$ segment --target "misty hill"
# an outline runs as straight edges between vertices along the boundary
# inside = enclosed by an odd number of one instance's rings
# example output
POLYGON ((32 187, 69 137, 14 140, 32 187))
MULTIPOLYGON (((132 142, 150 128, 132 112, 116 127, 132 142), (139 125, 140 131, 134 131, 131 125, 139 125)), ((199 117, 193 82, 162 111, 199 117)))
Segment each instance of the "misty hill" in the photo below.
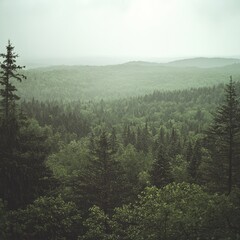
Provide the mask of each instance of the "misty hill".
POLYGON ((232 58, 207 58, 199 57, 201 58, 196 58, 188 59, 178 60, 171 62, 168 63, 169 66, 182 67, 192 67, 207 68, 220 67, 228 65, 236 64, 240 63, 240 59, 232 58))
POLYGON ((154 65, 157 66, 162 66, 160 65, 164 66, 165 64, 154 62, 139 61, 132 61, 128 62, 121 65, 128 65, 143 66, 150 66, 148 65, 152 66, 154 65))
POLYGON ((133 62, 119 65, 103 66, 60 66, 27 70, 25 73, 29 79, 17 84, 18 91, 21 98, 29 100, 33 98, 41 100, 59 100, 70 101, 74 100, 109 99, 114 99, 132 96, 137 96, 152 92, 156 90, 174 90, 187 89, 195 87, 211 86, 216 84, 228 82, 231 74, 234 80, 240 80, 240 64, 236 64, 220 68, 199 68, 164 66, 160 64, 137 62, 133 62))

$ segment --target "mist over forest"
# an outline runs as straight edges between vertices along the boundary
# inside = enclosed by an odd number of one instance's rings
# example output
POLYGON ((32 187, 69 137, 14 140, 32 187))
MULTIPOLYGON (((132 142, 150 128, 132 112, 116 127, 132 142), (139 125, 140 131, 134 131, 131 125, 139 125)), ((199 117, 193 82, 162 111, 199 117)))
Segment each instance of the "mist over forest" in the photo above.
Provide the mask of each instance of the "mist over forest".
POLYGON ((7 240, 194 240, 240 240, 240 43, 240 33, 238 29, 240 4, 238 0, 191 0, 128 0, 104 1, 86 0, 35 0, 0 0, 0 223, 0 239, 7 240))

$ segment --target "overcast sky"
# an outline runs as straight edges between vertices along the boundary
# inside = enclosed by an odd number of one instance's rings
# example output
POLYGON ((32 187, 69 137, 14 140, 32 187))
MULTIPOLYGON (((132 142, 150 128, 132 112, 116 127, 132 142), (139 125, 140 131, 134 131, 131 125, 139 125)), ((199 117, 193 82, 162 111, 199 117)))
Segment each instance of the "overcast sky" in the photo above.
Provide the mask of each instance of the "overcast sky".
POLYGON ((107 57, 112 58, 120 58, 141 60, 155 58, 193 57, 200 56, 240 56, 240 0, 0 0, 0 50, 3 51, 8 39, 10 39, 23 59, 67 59, 107 57))

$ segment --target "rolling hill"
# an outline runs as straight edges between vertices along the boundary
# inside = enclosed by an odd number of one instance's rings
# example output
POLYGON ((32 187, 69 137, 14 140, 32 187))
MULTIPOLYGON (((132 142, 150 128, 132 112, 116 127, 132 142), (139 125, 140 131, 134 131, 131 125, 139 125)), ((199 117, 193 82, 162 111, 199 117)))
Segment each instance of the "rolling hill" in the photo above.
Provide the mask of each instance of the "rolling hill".
POLYGON ((25 73, 29 78, 22 83, 17 83, 18 94, 21 98, 29 100, 33 98, 41 100, 62 100, 66 101, 79 100, 115 99, 132 96, 137 96, 152 92, 155 90, 167 90, 186 89, 196 87, 211 86, 216 84, 228 82, 231 74, 234 80, 240 80, 240 63, 222 67, 210 68, 182 67, 177 67, 170 65, 166 65, 144 62, 130 62, 125 64, 104 66, 59 66, 26 70, 25 73))
POLYGON ((201 58, 196 58, 186 59, 169 62, 167 65, 171 66, 180 67, 193 67, 206 68, 221 67, 234 64, 238 64, 240 63, 240 59, 234 58, 209 58, 199 57, 201 58))

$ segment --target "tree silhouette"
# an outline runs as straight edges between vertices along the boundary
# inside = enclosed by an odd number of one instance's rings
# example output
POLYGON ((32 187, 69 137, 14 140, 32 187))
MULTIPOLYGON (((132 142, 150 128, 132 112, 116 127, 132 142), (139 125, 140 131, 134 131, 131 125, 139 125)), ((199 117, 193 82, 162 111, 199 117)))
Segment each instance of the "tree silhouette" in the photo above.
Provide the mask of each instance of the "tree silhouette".
POLYGON ((11 82, 12 79, 15 79, 21 82, 21 81, 27 77, 22 74, 18 73, 18 70, 25 68, 25 66, 21 66, 16 64, 16 59, 18 56, 17 54, 13 52, 14 48, 9 39, 7 47, 6 45, 7 52, 6 54, 2 53, 0 56, 4 59, 0 66, 1 66, 0 77, 0 83, 2 86, 0 93, 2 97, 2 106, 4 110, 4 116, 6 120, 8 120, 10 112, 14 112, 14 102, 20 98, 15 94, 16 88, 11 82))

